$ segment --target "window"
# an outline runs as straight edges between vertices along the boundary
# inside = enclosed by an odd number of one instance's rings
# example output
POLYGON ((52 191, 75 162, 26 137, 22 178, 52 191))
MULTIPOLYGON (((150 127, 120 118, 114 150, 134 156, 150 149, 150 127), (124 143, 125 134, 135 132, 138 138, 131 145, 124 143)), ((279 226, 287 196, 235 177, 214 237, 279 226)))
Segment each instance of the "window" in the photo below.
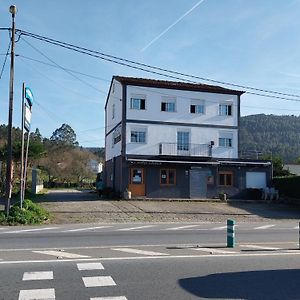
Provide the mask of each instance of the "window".
POLYGON ((113 134, 113 144, 116 144, 121 141, 121 130, 122 128, 120 124, 114 131, 113 134))
POLYGON ((146 143, 146 131, 142 131, 132 130, 131 133, 131 142, 134 143, 146 143))
POLYGON ((171 112, 175 112, 176 111, 176 107, 174 99, 172 102, 172 100, 168 100, 168 103, 167 101, 165 102, 161 102, 161 111, 171 112))
POLYGON ((226 116, 232 116, 232 105, 230 104, 220 104, 219 107, 219 115, 226 116))
POLYGON ((219 140, 219 146, 222 147, 232 147, 232 138, 220 137, 219 140))
POLYGON ((202 105, 190 105, 190 113, 200 114, 204 114, 204 106, 202 105))
POLYGON ((116 118, 115 117, 115 104, 113 104, 112 107, 112 119, 116 118))
POLYGON ((130 108, 133 109, 141 110, 145 110, 145 99, 141 98, 131 98, 130 101, 130 108))
POLYGON ((219 175, 219 185, 222 186, 232 186, 233 184, 233 173, 231 172, 220 172, 219 175))
POLYGON ((173 169, 161 169, 160 172, 160 184, 163 185, 175 185, 176 183, 176 171, 173 169))
POLYGON ((177 132, 177 150, 180 151, 188 151, 189 149, 189 132, 182 131, 178 131, 180 132, 177 132))

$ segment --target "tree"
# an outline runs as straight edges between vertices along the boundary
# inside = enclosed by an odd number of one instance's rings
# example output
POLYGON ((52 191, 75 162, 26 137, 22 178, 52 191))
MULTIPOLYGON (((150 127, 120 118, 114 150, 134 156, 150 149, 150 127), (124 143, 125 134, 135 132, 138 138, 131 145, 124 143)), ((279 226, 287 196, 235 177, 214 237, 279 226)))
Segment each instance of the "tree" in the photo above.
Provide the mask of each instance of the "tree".
POLYGON ((78 146, 78 142, 76 140, 76 134, 74 130, 67 124, 62 124, 62 126, 54 131, 51 137, 50 136, 50 141, 51 141, 58 145, 67 146, 78 146))

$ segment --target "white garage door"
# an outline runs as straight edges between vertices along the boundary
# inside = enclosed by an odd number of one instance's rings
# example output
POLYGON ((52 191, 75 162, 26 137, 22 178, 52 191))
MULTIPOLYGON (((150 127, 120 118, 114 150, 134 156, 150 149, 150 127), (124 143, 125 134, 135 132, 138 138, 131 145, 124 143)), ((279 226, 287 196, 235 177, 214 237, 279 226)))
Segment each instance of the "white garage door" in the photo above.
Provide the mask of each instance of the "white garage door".
POLYGON ((246 172, 246 188, 265 188, 266 186, 266 173, 264 172, 246 172))

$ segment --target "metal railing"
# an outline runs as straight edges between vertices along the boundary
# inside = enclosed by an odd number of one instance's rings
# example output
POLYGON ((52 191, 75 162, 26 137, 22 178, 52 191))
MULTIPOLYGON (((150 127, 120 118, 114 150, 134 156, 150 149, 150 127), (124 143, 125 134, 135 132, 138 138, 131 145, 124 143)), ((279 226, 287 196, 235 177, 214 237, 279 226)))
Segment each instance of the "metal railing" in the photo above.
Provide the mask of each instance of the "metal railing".
POLYGON ((160 143, 158 144, 159 150, 159 155, 164 155, 185 156, 196 156, 207 157, 211 156, 211 145, 207 144, 193 144, 187 143, 183 144, 173 143, 160 143))

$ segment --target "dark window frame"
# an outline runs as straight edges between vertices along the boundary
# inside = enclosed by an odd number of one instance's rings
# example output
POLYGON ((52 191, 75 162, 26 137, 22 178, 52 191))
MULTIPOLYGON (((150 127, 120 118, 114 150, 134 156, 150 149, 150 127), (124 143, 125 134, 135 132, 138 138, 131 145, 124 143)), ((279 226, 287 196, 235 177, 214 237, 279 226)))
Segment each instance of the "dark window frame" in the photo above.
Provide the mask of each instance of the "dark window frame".
POLYGON ((176 184, 176 169, 160 169, 160 177, 159 181, 161 186, 175 186, 176 184), (165 171, 166 175, 166 183, 162 183, 162 172, 165 171), (173 182, 170 183, 170 173, 173 173, 173 182))
POLYGON ((233 175, 234 175, 233 171, 220 171, 218 175, 219 179, 219 186, 233 186, 233 178, 234 180, 233 175), (221 179, 221 176, 223 176, 223 179, 221 179))

